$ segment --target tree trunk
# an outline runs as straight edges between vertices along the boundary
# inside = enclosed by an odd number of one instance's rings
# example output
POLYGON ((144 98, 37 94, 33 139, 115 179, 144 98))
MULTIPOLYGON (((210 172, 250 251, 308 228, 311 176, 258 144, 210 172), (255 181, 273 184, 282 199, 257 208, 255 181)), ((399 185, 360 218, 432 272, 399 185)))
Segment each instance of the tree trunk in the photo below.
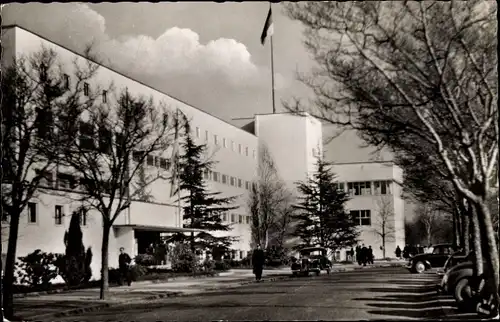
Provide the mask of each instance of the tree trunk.
POLYGON ((500 282, 499 269, 499 255, 496 243, 495 232, 493 228, 491 214, 486 202, 482 201, 478 206, 477 209, 479 225, 484 233, 485 245, 486 264, 488 267, 488 275, 495 284, 495 289, 496 291, 494 295, 497 305, 500 304, 499 289, 500 282))
POLYGON ((267 249, 268 248, 269 238, 269 234, 268 229, 266 229, 265 234, 265 245, 264 249, 267 249))
POLYGON ((457 209, 455 209, 454 213, 456 221, 456 228, 455 233, 457 246, 461 247, 459 248, 464 248, 463 237, 463 221, 461 216, 464 215, 457 209))
POLYGON ((457 234, 457 218, 456 213, 453 213, 452 217, 452 221, 453 237, 453 247, 456 249, 458 245, 457 234))
POLYGON ((479 275, 483 274, 483 261, 482 254, 480 225, 477 211, 471 208, 472 212, 472 236, 475 256, 475 276, 479 276, 479 275))
MULTIPOLYGON (((108 273, 109 267, 109 258, 108 254, 109 250, 109 240, 111 225, 106 222, 103 225, 103 234, 101 252, 101 278, 100 295, 100 299, 103 300, 105 299, 109 289, 108 273)), ((104 219, 104 217, 103 220, 108 221, 104 219)))
POLYGON ((17 243, 19 228, 20 216, 20 212, 10 214, 10 222, 8 243, 6 260, 5 267, 5 271, 2 284, 3 288, 3 302, 4 314, 7 319, 13 319, 13 291, 14 281, 15 267, 16 257, 17 243))
POLYGON ((383 246, 382 244, 383 250, 382 248, 383 252, 383 259, 387 258, 386 257, 386 253, 385 240, 385 236, 383 236, 382 238, 382 242, 383 246))

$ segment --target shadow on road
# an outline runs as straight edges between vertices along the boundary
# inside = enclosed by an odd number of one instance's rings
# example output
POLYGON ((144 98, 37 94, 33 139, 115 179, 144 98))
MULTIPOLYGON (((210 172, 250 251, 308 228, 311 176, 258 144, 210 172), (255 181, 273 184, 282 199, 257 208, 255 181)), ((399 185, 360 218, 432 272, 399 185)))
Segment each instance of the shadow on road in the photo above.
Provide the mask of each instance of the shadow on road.
POLYGON ((435 282, 431 282, 417 278, 414 276, 406 280, 401 279, 391 280, 388 284, 392 287, 368 288, 367 291, 381 294, 371 298, 357 298, 354 300, 366 302, 367 306, 375 308, 367 312, 376 315, 392 316, 403 318, 424 318, 429 319, 441 316, 443 312, 436 293, 435 293, 435 282))

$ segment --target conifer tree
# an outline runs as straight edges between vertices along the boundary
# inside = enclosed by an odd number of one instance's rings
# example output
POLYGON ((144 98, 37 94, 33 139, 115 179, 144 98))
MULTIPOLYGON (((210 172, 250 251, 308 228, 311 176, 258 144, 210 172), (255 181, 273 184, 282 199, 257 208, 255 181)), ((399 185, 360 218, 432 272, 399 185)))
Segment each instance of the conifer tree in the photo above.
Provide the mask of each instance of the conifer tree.
POLYGON ((296 248, 318 245, 333 251, 356 244, 359 234, 354 221, 351 215, 345 211, 345 204, 349 199, 346 193, 339 190, 334 175, 329 167, 329 163, 319 158, 318 159, 315 173, 305 181, 298 183, 298 189, 301 194, 300 201, 295 207, 297 210, 293 217, 296 224, 294 235, 300 238, 301 242, 296 248))
POLYGON ((210 192, 203 176, 204 174, 212 169, 214 162, 210 160, 204 160, 205 152, 207 148, 206 144, 197 145, 192 138, 188 122, 186 122, 185 129, 186 134, 181 145, 183 152, 179 159, 178 170, 179 168, 179 187, 183 209, 184 228, 200 229, 200 232, 191 232, 189 236, 177 234, 177 240, 187 241, 192 252, 199 251, 220 251, 227 252, 232 244, 237 238, 229 236, 221 236, 220 232, 226 232, 232 229, 230 224, 226 224, 222 222, 222 215, 231 210, 239 208, 233 205, 236 197, 221 197, 219 192, 210 192))

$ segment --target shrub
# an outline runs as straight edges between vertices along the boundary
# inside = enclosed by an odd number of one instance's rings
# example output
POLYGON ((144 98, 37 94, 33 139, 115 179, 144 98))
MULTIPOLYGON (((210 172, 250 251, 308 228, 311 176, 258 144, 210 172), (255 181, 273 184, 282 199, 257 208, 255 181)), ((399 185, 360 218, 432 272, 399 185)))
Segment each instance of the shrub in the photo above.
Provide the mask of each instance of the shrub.
POLYGON ((227 261, 215 261, 214 265, 214 269, 217 271, 226 271, 230 269, 231 267, 227 261))
POLYGON ((150 266, 155 265, 157 261, 156 260, 154 255, 146 254, 140 254, 136 256, 134 260, 137 265, 146 266, 150 266))
POLYGON ((92 276, 91 263, 93 255, 90 247, 86 252, 83 243, 83 236, 80 225, 80 221, 81 211, 87 211, 83 208, 80 208, 72 213, 70 225, 64 236, 64 242, 66 246, 66 252, 57 256, 56 266, 58 267, 60 275, 68 286, 77 286, 88 283, 92 276))
POLYGON ((110 268, 108 271, 108 280, 110 284, 118 284, 120 281, 120 272, 118 268, 110 268))
POLYGON ((195 255, 190 251, 189 245, 182 243, 177 243, 173 248, 169 255, 172 266, 172 270, 176 272, 192 272, 193 268, 196 268, 195 255))
POLYGON ((148 273, 148 271, 147 267, 141 265, 137 265, 137 264, 130 267, 130 272, 132 281, 136 281, 140 278, 148 273))
POLYGON ((35 288, 49 289, 50 285, 50 281, 59 275, 57 268, 55 265, 56 259, 56 255, 52 253, 47 253, 43 252, 39 249, 38 249, 24 257, 19 257, 20 263, 19 262, 20 274, 20 282, 24 284, 25 283, 35 288))

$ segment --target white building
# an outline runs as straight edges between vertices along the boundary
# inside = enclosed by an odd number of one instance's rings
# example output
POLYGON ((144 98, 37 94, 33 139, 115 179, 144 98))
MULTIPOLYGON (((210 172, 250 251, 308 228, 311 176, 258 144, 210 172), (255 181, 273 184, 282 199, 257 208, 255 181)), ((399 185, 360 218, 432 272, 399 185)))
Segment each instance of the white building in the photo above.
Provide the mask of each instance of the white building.
MULTIPOLYGON (((226 196, 239 196, 237 203, 240 207, 223 217, 224 222, 233 224, 231 235, 239 237, 239 241, 233 244, 233 257, 239 259, 245 257, 250 249, 250 219, 247 207, 247 196, 251 181, 255 179, 257 170, 259 145, 266 145, 275 161, 281 176, 292 188, 295 181, 304 180, 314 167, 317 155, 323 154, 322 139, 323 134, 321 123, 306 113, 301 116, 286 114, 268 114, 256 115, 242 127, 238 127, 102 65, 93 83, 87 85, 91 91, 99 84, 113 83, 116 89, 127 88, 131 93, 153 98, 155 102, 163 102, 172 109, 178 108, 187 116, 191 124, 192 133, 198 143, 207 143, 209 152, 217 162, 212 172, 205 175, 210 187, 226 196)), ((130 207, 114 223, 110 238, 109 267, 116 267, 118 263, 118 249, 123 246, 126 252, 133 256, 142 252, 149 244, 151 236, 185 230, 177 206, 176 197, 170 198, 170 183, 165 181, 157 181, 149 189, 153 197, 152 202, 133 201, 130 207)), ((17 255, 23 256, 37 249, 48 252, 63 253, 65 249, 63 238, 69 224, 69 214, 80 206, 67 196, 80 192, 70 190, 63 173, 53 173, 44 185, 48 187, 32 200, 21 219, 17 255)), ((334 170, 345 187, 356 191, 348 206, 351 211, 359 211, 360 218, 370 217, 372 223, 376 210, 377 191, 382 192, 375 182, 387 182, 393 215, 392 221, 396 227, 401 227, 403 232, 395 236, 395 241, 386 244, 387 256, 393 256, 396 244, 404 246, 403 205, 399 195, 400 187, 393 182, 401 182, 401 171, 389 163, 336 163, 334 170), (368 194, 363 182, 370 182, 372 194, 368 194)), ((2 31, 2 43, 4 60, 37 52, 43 47, 52 49, 58 54, 58 58, 69 70, 75 58, 80 64, 86 62, 84 57, 36 34, 17 26, 5 26, 2 31)), ((95 277, 99 276, 101 254, 102 222, 99 212, 90 211, 82 224, 84 245, 93 249, 92 267, 95 277)), ((380 244, 364 219, 360 219, 363 242, 372 246, 376 257, 381 257, 380 244)), ((168 155, 149 158, 146 163, 151 169, 164 167, 168 155)), ((3 249, 7 248, 5 244, 6 238, 2 236, 3 249)))

